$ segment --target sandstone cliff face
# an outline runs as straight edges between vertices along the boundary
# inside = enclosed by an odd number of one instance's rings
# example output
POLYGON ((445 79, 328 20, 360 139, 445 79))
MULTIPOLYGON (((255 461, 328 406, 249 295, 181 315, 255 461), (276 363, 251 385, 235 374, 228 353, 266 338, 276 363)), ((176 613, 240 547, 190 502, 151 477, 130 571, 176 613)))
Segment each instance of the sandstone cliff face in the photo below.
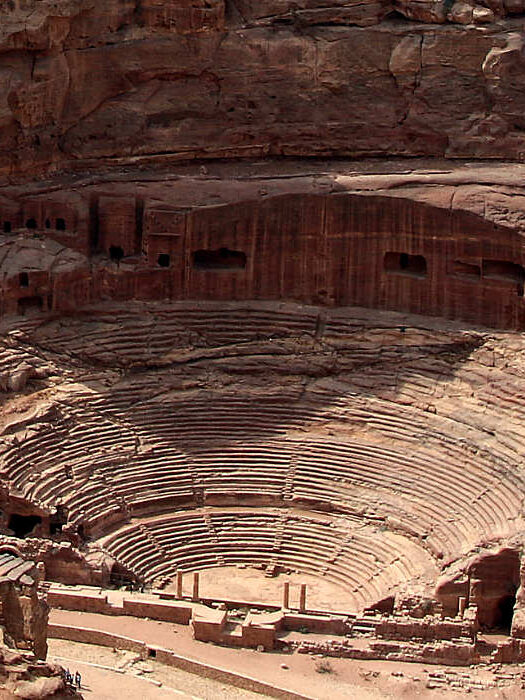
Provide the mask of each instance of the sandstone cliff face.
POLYGON ((417 154, 521 159, 523 148, 523 52, 518 15, 523 11, 520 3, 489 2, 490 8, 440 0, 361 3, 275 0, 258 4, 247 0, 203 2, 199 0, 160 3, 155 0, 99 3, 62 0, 58 3, 30 1, 4 4, 0 14, 0 166, 4 174, 22 171, 32 175, 52 166, 64 166, 99 158, 120 159, 157 154, 181 157, 209 157, 263 155, 340 155, 417 154))
POLYGON ((48 606, 39 588, 40 573, 33 561, 23 559, 10 545, 8 550, 3 549, 0 553, 0 625, 3 635, 3 642, 12 648, 29 651, 37 658, 44 659, 47 653, 47 636, 48 606))
MULTIPOLYGON (((305 164, 279 161, 208 165, 205 176, 197 165, 158 169, 126 168, 123 174, 79 175, 66 183, 64 177, 30 186, 3 187, 0 203, 0 307, 0 316, 78 312, 85 304, 107 300, 144 299, 293 300, 325 306, 354 305, 437 315, 500 328, 525 329, 523 294, 525 263, 523 248, 525 198, 520 183, 525 172, 522 164, 476 167, 433 160, 431 173, 428 162, 389 162, 385 172, 385 162, 309 163, 309 174, 297 174, 305 164), (369 168, 383 168, 382 175, 367 172, 369 168)), ((47 373, 40 359, 28 355, 13 373, 0 366, 0 389, 16 391, 47 373)), ((13 354, 12 336, 3 352, 13 354)), ((408 70, 399 80, 411 80, 408 70)))

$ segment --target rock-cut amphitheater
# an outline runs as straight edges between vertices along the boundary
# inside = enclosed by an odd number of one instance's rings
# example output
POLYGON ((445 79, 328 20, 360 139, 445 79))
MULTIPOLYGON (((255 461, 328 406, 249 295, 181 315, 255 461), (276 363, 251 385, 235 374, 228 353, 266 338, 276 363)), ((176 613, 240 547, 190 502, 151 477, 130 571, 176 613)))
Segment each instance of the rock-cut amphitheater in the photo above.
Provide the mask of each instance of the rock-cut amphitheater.
POLYGON ((278 698, 323 697, 287 684, 293 673, 271 682, 256 675, 270 657, 277 669, 304 653, 350 664, 392 661, 468 669, 525 662, 525 0, 35 0, 0 0, 0 629, 0 683, 8 697, 81 697, 46 653, 50 639, 136 650, 153 663, 186 668, 183 651, 141 637, 141 625, 153 619, 187 639, 197 673, 278 698), (211 669, 208 652, 229 647, 232 668, 211 669), (123 631, 132 621, 137 630, 132 642, 123 631), (232 667, 247 657, 245 674, 232 667))

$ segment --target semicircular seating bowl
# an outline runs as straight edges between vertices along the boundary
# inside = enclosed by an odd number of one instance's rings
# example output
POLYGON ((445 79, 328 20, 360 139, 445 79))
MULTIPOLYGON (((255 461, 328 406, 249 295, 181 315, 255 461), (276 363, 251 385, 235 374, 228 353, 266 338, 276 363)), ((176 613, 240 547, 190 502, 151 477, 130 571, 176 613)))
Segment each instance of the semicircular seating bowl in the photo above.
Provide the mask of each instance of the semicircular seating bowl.
MULTIPOLYGON (((419 331, 421 338, 390 329, 368 330, 364 321, 333 313, 324 330, 327 346, 316 349, 323 357, 337 351, 345 364, 335 377, 288 376, 294 366, 281 345, 276 357, 285 357, 271 382, 257 373, 260 357, 251 358, 253 338, 308 336, 308 345, 297 343, 299 356, 305 346, 311 354, 318 320, 311 310, 293 318, 287 331, 284 321, 292 306, 277 305, 273 316, 269 305, 243 325, 247 305, 219 311, 203 304, 189 320, 182 304, 175 320, 166 313, 154 315, 162 330, 147 321, 136 331, 137 313, 123 313, 122 331, 94 319, 86 336, 55 328, 26 327, 29 339, 34 331, 37 347, 47 347, 58 366, 60 357, 84 358, 91 343, 91 362, 100 343, 103 361, 109 348, 138 366, 119 380, 101 384, 91 367, 63 382, 50 419, 28 421, 21 432, 2 439, 3 473, 14 492, 44 507, 68 506, 70 520, 80 525, 91 539, 115 536, 113 554, 123 555, 127 566, 151 565, 150 578, 163 568, 157 554, 173 567, 191 568, 217 560, 217 548, 198 552, 198 559, 180 558, 167 539, 143 560, 134 547, 127 553, 125 541, 140 542, 140 533, 127 524, 137 517, 149 531, 146 520, 158 516, 167 521, 205 505, 217 509, 233 506, 307 510, 341 514, 349 524, 357 520, 364 528, 381 525, 372 539, 393 548, 396 536, 418 549, 417 562, 429 556, 440 562, 463 555, 485 539, 512 534, 519 522, 524 481, 520 466, 524 447, 520 434, 520 374, 503 365, 488 371, 460 336, 431 330, 419 331), (222 369, 221 348, 237 343, 235 354, 243 344, 250 362, 223 387, 216 391, 198 376, 185 388, 186 368, 166 371, 144 365, 145 324, 161 349, 152 354, 161 358, 172 346, 161 336, 190 326, 204 344, 221 343, 214 368, 222 369), (466 357, 459 363, 449 357, 457 344, 466 357), (503 397, 501 405, 492 398, 491 386, 503 397), (394 338, 389 344, 381 339, 387 331, 394 338)), ((346 571, 342 554, 336 567, 327 567, 332 579, 363 585, 370 573, 357 561, 346 571)), ((325 556, 308 564, 306 544, 294 555, 298 570, 323 571, 325 556)), ((300 541, 301 529, 290 520, 287 531, 300 541)), ((412 558, 398 568, 410 579, 412 558)), ((291 543, 286 559, 293 560, 291 543)))
POLYGON ((158 578, 173 577, 176 571, 192 571, 239 564, 271 565, 319 577, 342 588, 347 593, 349 609, 357 610, 381 598, 407 580, 422 574, 436 574, 436 568, 431 556, 416 543, 396 534, 333 519, 329 516, 315 516, 286 511, 280 513, 261 508, 255 510, 211 508, 203 512, 195 511, 142 520, 100 540, 99 544, 120 563, 150 583, 158 578))
MULTIPOLYGON (((397 530, 425 538, 427 547, 447 555, 473 547, 483 535, 498 532, 505 533, 520 507, 520 497, 511 478, 502 479, 489 458, 474 458, 460 441, 428 441, 433 435, 428 429, 426 445, 415 445, 409 454, 405 446, 316 438, 305 432, 303 439, 254 428, 254 420, 279 411, 281 425, 293 425, 301 414, 306 420, 308 411, 301 412, 293 402, 286 408, 281 397, 277 403, 260 403, 254 411, 249 399, 222 400, 218 406, 203 397, 191 402, 191 409, 174 405, 171 413, 165 403, 157 413, 145 411, 140 420, 88 418, 78 412, 76 422, 70 417, 27 436, 22 446, 14 445, 4 453, 4 469, 13 486, 28 499, 49 507, 59 503, 69 506, 72 520, 83 523, 88 532, 103 531, 106 516, 113 511, 123 520, 127 515, 159 512, 172 504, 195 505, 195 494, 198 489, 206 499, 259 497, 278 501, 323 504, 341 512, 359 512, 359 501, 397 530), (252 426, 251 441, 242 442, 242 426, 252 426), (231 435, 230 444, 214 445, 223 433, 231 435), (146 446, 137 451, 137 438, 146 446)), ((400 411, 395 422, 398 434, 404 418, 400 411)), ((413 432, 413 424, 407 414, 405 429, 413 432)), ((328 414, 324 405, 323 418, 328 414)))

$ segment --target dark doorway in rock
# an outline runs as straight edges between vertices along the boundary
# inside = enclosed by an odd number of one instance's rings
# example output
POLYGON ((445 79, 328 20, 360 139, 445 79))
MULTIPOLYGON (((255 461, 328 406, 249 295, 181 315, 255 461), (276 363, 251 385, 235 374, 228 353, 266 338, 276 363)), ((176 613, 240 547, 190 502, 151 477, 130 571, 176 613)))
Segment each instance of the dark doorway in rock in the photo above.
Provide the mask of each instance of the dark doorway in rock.
POLYGON ((18 315, 25 315, 28 313, 39 311, 42 311, 43 307, 43 298, 40 296, 33 296, 29 297, 23 297, 18 300, 18 315))
POLYGON ((61 231, 65 231, 66 229, 66 223, 64 218, 57 218, 56 221, 56 230, 61 231))
POLYGON ((50 229, 51 227, 51 223, 50 219, 46 219, 45 222, 45 227, 46 229, 50 229))
POLYGON ((168 254, 159 254, 158 259, 158 265, 161 267, 169 267, 170 265, 170 255, 168 254))
POLYGON ((22 538, 26 536, 32 532, 36 526, 42 522, 41 517, 32 515, 26 516, 14 513, 9 516, 8 528, 12 530, 15 537, 22 538))
POLYGON ((517 590, 520 585, 520 553, 518 549, 513 547, 503 547, 498 551, 479 556, 468 569, 470 581, 470 601, 476 603, 478 620, 482 629, 507 634, 511 627, 517 590))
POLYGON ((498 607, 497 611, 498 617, 495 621, 495 627, 507 634, 509 634, 511 629, 514 611, 514 607, 516 602, 516 591, 513 592, 501 598, 498 603, 498 607))
POLYGON ((421 255, 411 255, 407 253, 391 252, 386 252, 384 259, 384 268, 387 273, 401 274, 422 279, 426 277, 427 273, 427 265, 425 257, 421 255))
POLYGON ((63 526, 67 524, 68 518, 68 509, 64 506, 58 505, 54 514, 50 516, 50 535, 54 535, 62 532, 63 526))
POLYGON ((28 218, 26 222, 26 228, 31 229, 36 229, 37 227, 37 223, 35 219, 36 218, 28 218))
POLYGON ((124 587, 129 590, 133 590, 136 585, 134 578, 130 573, 130 572, 117 562, 114 562, 111 569, 110 576, 110 586, 118 588, 124 587))
POLYGON ((19 275, 19 281, 20 287, 28 287, 29 285, 29 280, 28 273, 26 272, 20 272, 19 275))
POLYGON ((194 269, 211 270, 237 270, 246 268, 246 254, 240 251, 231 250, 227 248, 221 248, 217 250, 198 250, 193 253, 193 265, 194 269))
POLYGON ((12 225, 11 221, 4 221, 3 224, 3 232, 6 233, 11 233, 12 229, 12 225))
POLYGON ((116 262, 120 262, 124 256, 124 252, 121 246, 115 246, 111 245, 109 249, 110 259, 116 262))

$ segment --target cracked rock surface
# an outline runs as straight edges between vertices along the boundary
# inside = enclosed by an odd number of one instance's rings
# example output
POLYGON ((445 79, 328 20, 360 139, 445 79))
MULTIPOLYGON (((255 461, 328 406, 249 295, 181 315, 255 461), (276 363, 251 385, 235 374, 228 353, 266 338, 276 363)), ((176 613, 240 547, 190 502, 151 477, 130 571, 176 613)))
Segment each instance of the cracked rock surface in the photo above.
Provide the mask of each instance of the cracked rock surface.
POLYGON ((489 3, 490 7, 442 0, 389 2, 252 2, 247 0, 181 3, 119 2, 97 3, 77 0, 4 3, 0 12, 0 172, 5 176, 34 175, 53 167, 78 167, 99 159, 122 163, 135 158, 202 158, 260 156, 361 156, 365 155, 434 156, 521 159, 523 99, 521 29, 523 9, 520 3, 489 3))

